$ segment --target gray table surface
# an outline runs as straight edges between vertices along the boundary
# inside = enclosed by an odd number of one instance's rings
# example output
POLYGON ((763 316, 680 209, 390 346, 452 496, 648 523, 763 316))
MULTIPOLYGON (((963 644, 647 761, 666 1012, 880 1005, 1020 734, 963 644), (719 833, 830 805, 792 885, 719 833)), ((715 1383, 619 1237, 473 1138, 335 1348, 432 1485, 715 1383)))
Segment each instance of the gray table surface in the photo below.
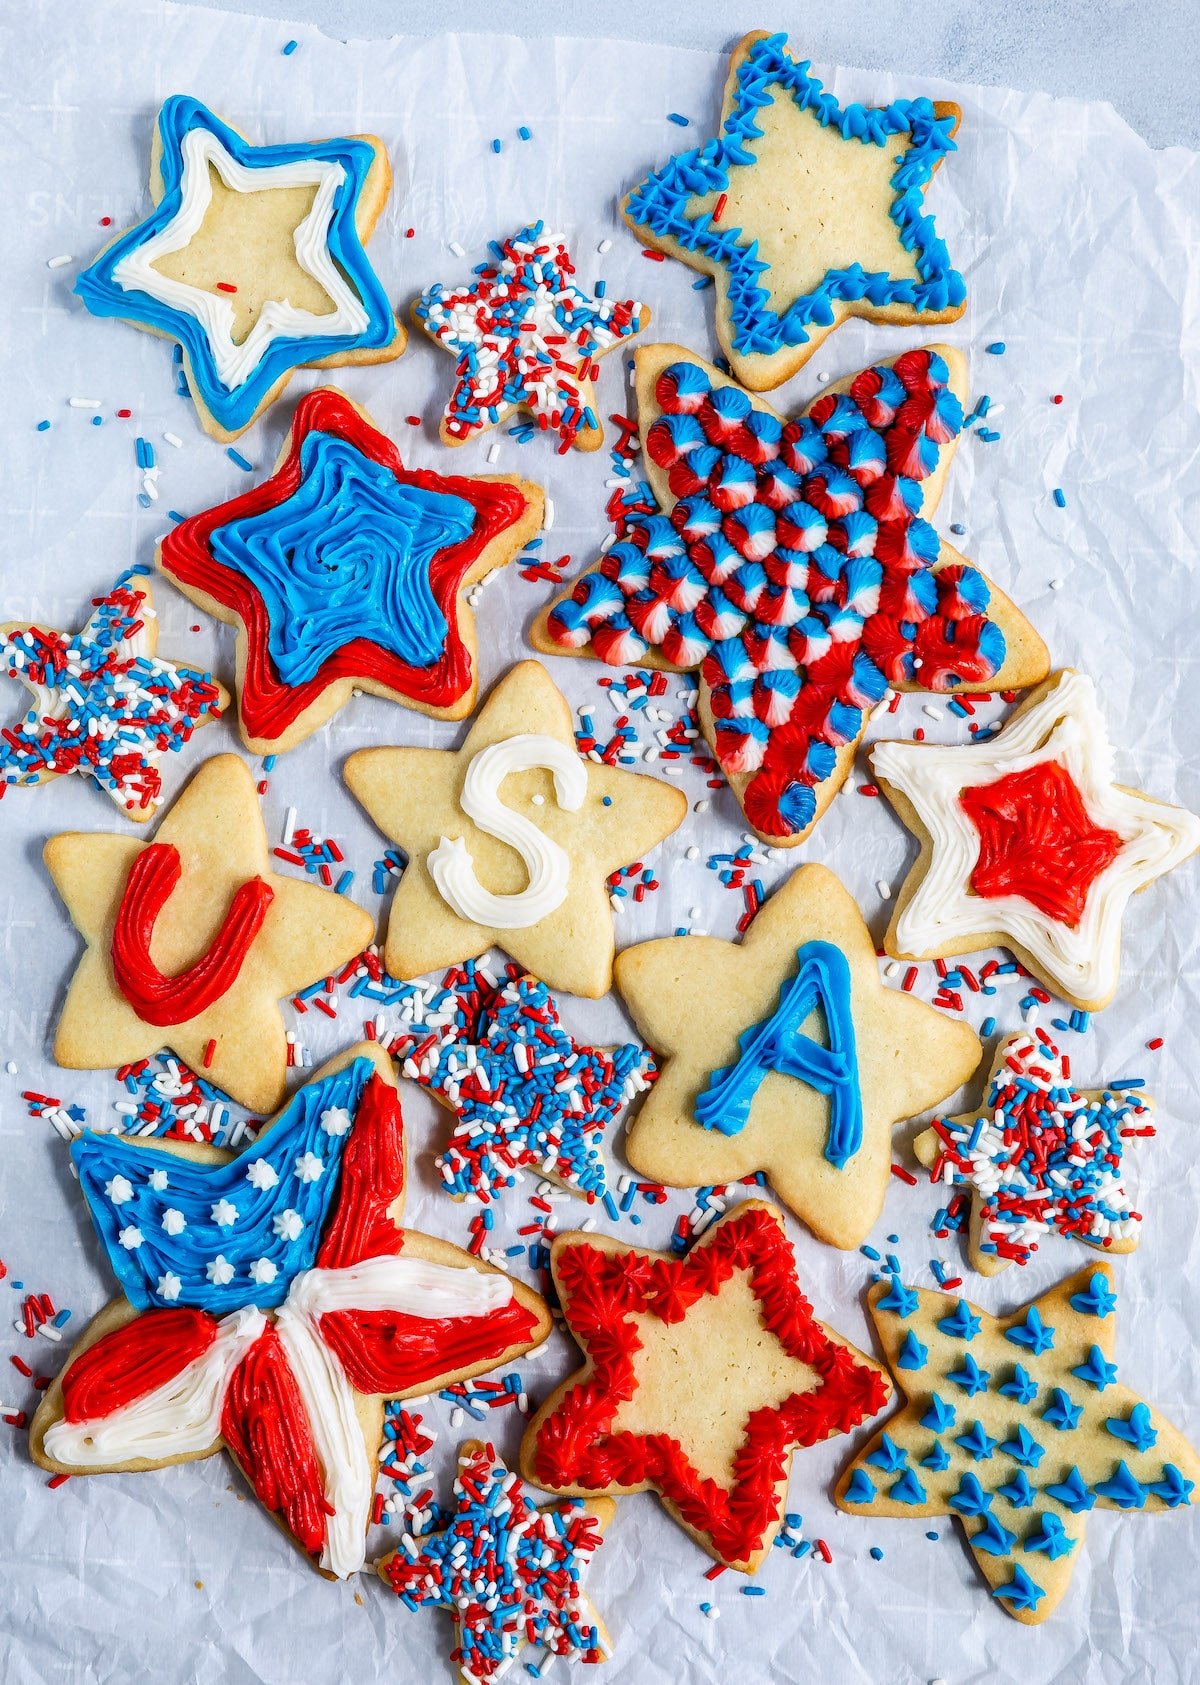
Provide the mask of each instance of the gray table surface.
POLYGON ((338 38, 506 29, 524 36, 600 34, 719 50, 752 28, 785 28, 804 53, 816 61, 913 72, 1089 99, 1106 99, 1154 146, 1200 146, 1200 105, 1194 92, 1200 65, 1200 7, 1195 0, 924 0, 784 0, 773 5, 754 0, 609 0, 602 6, 569 6, 555 0, 509 0, 500 8, 464 0, 329 0, 204 0, 217 8, 309 23, 338 38))

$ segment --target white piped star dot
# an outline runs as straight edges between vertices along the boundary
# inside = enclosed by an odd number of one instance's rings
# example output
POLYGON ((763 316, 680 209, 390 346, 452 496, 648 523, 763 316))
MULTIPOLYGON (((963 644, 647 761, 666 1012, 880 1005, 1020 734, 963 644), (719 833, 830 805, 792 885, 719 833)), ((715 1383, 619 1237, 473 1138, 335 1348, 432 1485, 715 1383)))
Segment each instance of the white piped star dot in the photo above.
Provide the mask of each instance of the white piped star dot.
POLYGON ((163 1170, 159 1169, 152 1172, 148 1178, 148 1185, 154 1192, 161 1192, 166 1190, 169 1184, 167 1173, 163 1170))
POLYGON ((133 1188, 127 1178, 122 1175, 116 1175, 105 1184, 105 1194, 114 1205, 120 1205, 129 1201, 133 1196, 133 1188))
POLYGON ((274 1217, 272 1226, 277 1237, 289 1242, 297 1240, 305 1227, 304 1220, 295 1209, 288 1208, 274 1217))
POLYGON ((167 1208, 163 1213, 160 1224, 167 1235, 177 1236, 183 1232, 186 1227, 186 1220, 182 1212, 175 1208, 167 1208))
POLYGON ((323 1160, 312 1152, 308 1151, 296 1158, 294 1165, 294 1173, 299 1181, 306 1184, 311 1184, 318 1180, 323 1173, 325 1168, 323 1160))
POLYGON ((334 1107, 323 1112, 321 1116, 321 1125, 325 1132, 334 1138, 338 1138, 346 1134, 352 1126, 353 1121, 350 1113, 345 1107, 334 1107))
POLYGON ((230 1227, 237 1221, 239 1214, 237 1207, 228 1199, 222 1198, 212 1205, 210 1212, 211 1220, 219 1227, 230 1227))
POLYGON ((128 1251, 135 1251, 145 1242, 141 1229, 134 1225, 125 1226, 119 1233, 118 1239, 121 1246, 128 1251))
POLYGON ((172 1272, 167 1272, 158 1278, 157 1291, 159 1297, 165 1300, 172 1301, 179 1297, 182 1287, 181 1279, 172 1272))
POLYGON ((206 1265, 206 1274, 209 1281, 215 1286, 226 1286, 232 1281, 235 1272, 233 1266, 221 1253, 206 1265))
POLYGON ((268 1161, 262 1158, 253 1160, 248 1166, 246 1173, 248 1179, 253 1187, 261 1191, 267 1191, 277 1185, 279 1179, 277 1173, 268 1161))
POLYGON ((269 1285, 275 1281, 278 1272, 275 1264, 269 1258, 263 1257, 256 1260, 250 1265, 249 1272, 250 1278, 256 1285, 263 1286, 269 1285))

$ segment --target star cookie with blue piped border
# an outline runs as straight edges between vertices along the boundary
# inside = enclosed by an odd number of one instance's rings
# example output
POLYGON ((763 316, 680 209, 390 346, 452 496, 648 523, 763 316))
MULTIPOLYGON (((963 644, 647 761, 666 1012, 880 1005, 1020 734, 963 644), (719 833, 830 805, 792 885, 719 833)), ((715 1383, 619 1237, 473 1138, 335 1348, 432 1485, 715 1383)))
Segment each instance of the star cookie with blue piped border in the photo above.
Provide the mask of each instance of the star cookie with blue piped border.
POLYGON ((831 1245, 850 1249, 864 1241, 882 1210, 889 1182, 892 1131, 896 1123, 937 1104, 969 1077, 981 1060, 981 1043, 971 1027, 880 981, 874 944, 856 903, 832 872, 816 864, 801 867, 764 903, 740 944, 704 936, 671 937, 636 945, 617 956, 615 981, 640 1034, 659 1059, 659 1076, 628 1130, 625 1154, 638 1173, 671 1186, 706 1186, 731 1182, 763 1170, 780 1197, 814 1233, 831 1245))
POLYGON ((622 204, 624 218, 640 241, 712 277, 716 287, 716 334, 736 378, 754 391, 771 390, 792 376, 841 322, 851 316, 906 326, 954 321, 965 310, 966 288, 924 206, 931 176, 954 149, 961 108, 925 98, 899 99, 881 107, 841 103, 786 47, 786 35, 746 35, 730 59, 720 135, 671 159, 633 188, 622 204))
POLYGON ((472 712, 478 691, 475 628, 467 597, 470 588, 513 558, 540 529, 545 509, 541 488, 515 476, 452 477, 404 466, 396 446, 344 394, 321 387, 301 399, 273 474, 257 488, 180 523, 159 542, 156 565, 200 608, 237 627, 236 683, 240 734, 253 753, 275 753, 291 748, 325 723, 357 690, 383 697, 438 718, 457 720, 472 712))
POLYGON ((873 1518, 955 1516, 976 1562, 1000 1607, 1026 1625, 1045 1621, 1065 1595, 1082 1548, 1087 1514, 1096 1507, 1157 1514, 1189 1505, 1200 1471, 1200 1456, 1176 1428, 1116 1377, 1116 1295, 1107 1265, 1092 1264, 1005 1317, 994 1317, 963 1299, 904 1286, 897 1276, 874 1283, 867 1299, 885 1356, 906 1403, 839 1477, 835 1497, 843 1511, 873 1518))
POLYGON ((93 315, 119 318, 180 345, 186 384, 206 432, 224 442, 238 437, 278 397, 295 369, 386 361, 401 355, 407 337, 363 249, 391 191, 391 169, 384 143, 372 135, 256 147, 192 96, 173 95, 162 106, 154 131, 150 173, 151 215, 114 239, 78 277, 75 290, 93 315))
POLYGON ((138 1473, 228 1450, 264 1507, 327 1578, 345 1578, 363 1569, 383 1431, 383 1400, 423 1395, 505 1364, 543 1342, 551 1328, 549 1311, 538 1293, 445 1241, 401 1227, 406 1183, 404 1129, 394 1071, 378 1046, 362 1043, 330 1062, 236 1156, 211 1147, 86 1132, 71 1144, 72 1158, 93 1224, 123 1295, 95 1317, 41 1403, 30 1428, 30 1452, 39 1466, 70 1475, 138 1473))

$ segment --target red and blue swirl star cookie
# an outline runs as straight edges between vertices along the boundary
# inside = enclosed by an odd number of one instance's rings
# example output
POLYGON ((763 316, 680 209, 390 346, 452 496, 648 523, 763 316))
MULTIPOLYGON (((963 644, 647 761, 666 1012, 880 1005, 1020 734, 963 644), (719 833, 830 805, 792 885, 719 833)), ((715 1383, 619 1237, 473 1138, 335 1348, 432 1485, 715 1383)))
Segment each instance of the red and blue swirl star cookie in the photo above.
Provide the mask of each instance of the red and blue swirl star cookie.
POLYGON ((542 489, 514 476, 450 477, 404 467, 396 447, 355 404, 333 389, 321 388, 302 398, 274 473, 257 488, 175 526, 158 545, 157 566, 201 608, 236 626, 238 715, 243 740, 253 752, 274 753, 292 747, 326 722, 359 689, 439 718, 460 719, 473 710, 478 689, 474 622, 466 597, 470 587, 512 559, 540 529, 545 508, 542 489))
POLYGON ((921 98, 896 100, 883 107, 843 104, 786 47, 786 35, 756 32, 745 37, 730 58, 720 135, 674 157, 639 183, 623 200, 623 217, 640 241, 712 277, 716 286, 716 333, 736 378, 755 391, 771 389, 793 376, 837 325, 850 316, 908 326, 953 321, 963 314, 967 289, 923 204, 932 174, 955 149, 954 136, 962 114, 958 105, 921 98))
POLYGON ((842 1473, 835 1492, 839 1508, 875 1518, 956 1516, 978 1567, 1001 1608, 1026 1625, 1043 1622, 1065 1595, 1082 1549, 1087 1514, 1096 1507, 1156 1514, 1188 1505, 1200 1472, 1200 1457, 1179 1431, 1117 1378, 1115 1295, 1107 1266, 1094 1263, 1005 1317, 994 1317, 963 1299, 905 1287, 896 1275, 870 1288, 869 1308, 889 1366, 907 1402, 842 1473))
POLYGON ((930 526, 962 426, 966 373, 962 355, 944 346, 908 352, 827 389, 800 416, 788 421, 678 345, 655 345, 635 353, 638 405, 650 488, 658 505, 621 516, 617 542, 534 623, 533 643, 546 653, 589 653, 610 664, 699 669, 701 725, 754 830, 777 845, 795 846, 806 838, 847 777, 870 713, 891 687, 946 692, 1030 686, 1049 671, 1046 647, 1016 608, 930 526))
POLYGON ((188 387, 205 430, 223 442, 236 438, 278 397, 295 369, 386 361, 401 355, 407 338, 363 249, 391 191, 391 170, 384 144, 374 135, 256 147, 191 96, 173 95, 164 103, 155 128, 150 171, 151 215, 113 240, 78 277, 75 289, 93 315, 115 317, 179 343, 188 387))
POLYGON ((72 1143, 72 1156, 94 1226, 123 1293, 94 1319, 39 1407, 31 1427, 31 1453, 40 1466, 68 1474, 140 1472, 228 1450, 267 1510, 327 1577, 344 1578, 363 1568, 383 1426, 383 1400, 427 1393, 506 1363, 544 1341, 551 1323, 538 1294, 447 1242, 402 1228, 406 1144, 391 1062, 376 1046, 362 1043, 321 1069, 241 1153, 87 1133, 72 1143))

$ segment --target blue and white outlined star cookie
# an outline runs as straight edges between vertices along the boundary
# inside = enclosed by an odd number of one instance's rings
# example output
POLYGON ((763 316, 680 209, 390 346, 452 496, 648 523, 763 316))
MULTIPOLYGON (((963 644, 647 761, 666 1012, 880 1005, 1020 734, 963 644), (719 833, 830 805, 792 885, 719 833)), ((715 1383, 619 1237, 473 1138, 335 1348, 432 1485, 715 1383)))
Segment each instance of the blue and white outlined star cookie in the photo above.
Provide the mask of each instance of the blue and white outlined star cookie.
POLYGON ((841 103, 786 48, 786 35, 757 32, 745 36, 730 59, 720 134, 653 171, 626 196, 621 211, 639 240, 714 278, 717 290, 716 331, 735 378, 753 391, 771 390, 791 377, 846 316, 919 326, 956 320, 965 310, 965 286, 923 205, 928 181, 948 153, 962 114, 959 106, 922 98, 897 100, 880 107, 841 103))
POLYGON ((392 360, 403 352, 407 337, 363 248, 390 193, 391 171, 384 143, 372 135, 255 147, 193 97, 173 94, 162 106, 155 131, 150 170, 151 215, 114 239, 78 277, 75 290, 92 314, 118 317, 180 343, 189 388, 205 431, 225 442, 239 436, 278 395, 296 368, 392 360))

